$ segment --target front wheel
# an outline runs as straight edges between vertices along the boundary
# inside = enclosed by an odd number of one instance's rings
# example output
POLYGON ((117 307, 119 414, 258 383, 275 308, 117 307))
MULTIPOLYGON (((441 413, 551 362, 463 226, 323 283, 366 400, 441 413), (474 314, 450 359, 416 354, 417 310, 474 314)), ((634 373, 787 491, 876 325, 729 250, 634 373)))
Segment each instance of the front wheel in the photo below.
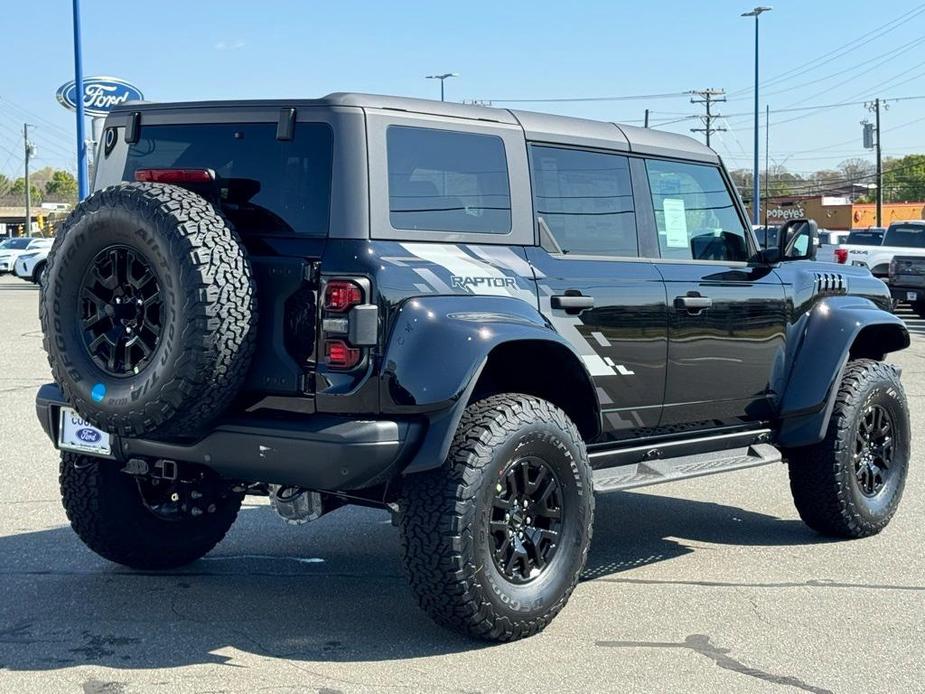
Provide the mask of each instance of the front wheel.
POLYGON ((591 537, 594 506, 590 465, 579 431, 563 411, 549 403, 531 396, 516 394, 495 395, 467 406, 443 468, 409 477, 405 482, 400 521, 402 559, 412 587, 422 608, 437 622, 464 633, 494 641, 510 641, 539 633, 566 604, 584 566, 591 537))
POLYGON ((82 541, 97 554, 111 561, 137 569, 152 570, 175 568, 189 563, 205 555, 222 539, 235 520, 243 497, 205 468, 182 469, 176 481, 132 476, 121 471, 117 463, 71 453, 62 453, 59 478, 64 508, 73 528, 82 541))
POLYGON ((848 362, 841 382, 825 439, 820 444, 788 452, 791 491, 799 514, 805 523, 822 534, 851 538, 865 537, 880 532, 889 522, 899 505, 906 479, 910 455, 910 425, 906 397, 897 372, 890 365, 867 359, 848 362))

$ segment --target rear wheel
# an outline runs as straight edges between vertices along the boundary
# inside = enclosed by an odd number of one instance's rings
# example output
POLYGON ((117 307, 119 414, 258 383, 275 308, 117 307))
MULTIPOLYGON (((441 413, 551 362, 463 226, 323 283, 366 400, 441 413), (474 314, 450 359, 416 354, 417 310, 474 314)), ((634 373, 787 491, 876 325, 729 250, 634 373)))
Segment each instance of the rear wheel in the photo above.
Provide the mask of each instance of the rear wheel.
POLYGON ((904 488, 909 463, 910 427, 906 398, 896 370, 887 364, 867 359, 849 362, 841 382, 825 439, 817 445, 788 451, 791 491, 800 516, 810 527, 826 535, 855 538, 876 534, 886 527, 898 507, 904 488))
POLYGON ((191 467, 184 469, 177 481, 159 480, 132 476, 121 471, 116 462, 68 453, 62 453, 59 478, 64 508, 75 532, 88 547, 103 558, 137 569, 152 570, 174 568, 187 564, 205 555, 224 537, 236 518, 243 497, 205 468, 191 467))
POLYGON ((548 402, 527 395, 509 394, 492 396, 467 407, 443 468, 409 477, 405 482, 400 525, 402 558, 413 589, 422 608, 439 623, 480 638, 506 642, 540 632, 565 605, 584 566, 591 537, 594 505, 590 468, 585 448, 577 429, 564 412, 548 402))

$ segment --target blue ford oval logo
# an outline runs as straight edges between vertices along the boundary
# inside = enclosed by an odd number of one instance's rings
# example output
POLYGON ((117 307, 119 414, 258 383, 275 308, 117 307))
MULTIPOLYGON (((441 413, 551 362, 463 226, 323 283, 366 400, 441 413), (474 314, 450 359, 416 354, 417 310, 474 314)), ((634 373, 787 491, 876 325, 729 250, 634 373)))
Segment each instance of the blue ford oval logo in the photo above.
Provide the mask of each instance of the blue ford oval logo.
POLYGON ((82 441, 88 443, 98 443, 101 439, 101 435, 99 432, 89 428, 81 428, 76 433, 77 437, 82 441))
MULTIPOLYGON (((144 96, 138 88, 131 84, 118 78, 102 76, 84 78, 83 83, 84 88, 83 101, 85 113, 90 116, 105 116, 115 107, 128 101, 143 100, 144 96)), ((59 87, 56 94, 57 99, 65 108, 76 111, 77 103, 76 86, 73 80, 59 87)))

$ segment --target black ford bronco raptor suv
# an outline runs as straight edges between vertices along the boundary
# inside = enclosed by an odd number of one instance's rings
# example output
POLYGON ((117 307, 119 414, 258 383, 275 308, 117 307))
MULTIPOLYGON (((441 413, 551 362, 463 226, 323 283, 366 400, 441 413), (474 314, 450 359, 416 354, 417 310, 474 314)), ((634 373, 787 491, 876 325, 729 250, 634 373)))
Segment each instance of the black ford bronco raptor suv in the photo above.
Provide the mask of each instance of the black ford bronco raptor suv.
POLYGON ((142 570, 166 569, 195 561, 223 539, 247 494, 266 495, 282 517, 299 524, 351 503, 388 508, 400 528, 402 562, 420 604, 437 622, 482 638, 507 641, 538 633, 564 607, 583 569, 592 533, 595 493, 784 461, 799 516, 818 532, 855 539, 884 529, 900 502, 910 457, 910 422, 899 372, 883 358, 910 345, 905 325, 890 313, 889 290, 866 269, 814 262, 817 229, 811 220, 788 221, 775 248, 759 249, 730 179, 716 153, 685 136, 591 120, 405 98, 340 93, 313 100, 122 105, 108 117, 99 148, 94 193, 78 205, 59 233, 49 257, 39 312, 54 380, 37 392, 37 416, 61 454, 60 483, 66 512, 78 536, 101 557, 142 570))

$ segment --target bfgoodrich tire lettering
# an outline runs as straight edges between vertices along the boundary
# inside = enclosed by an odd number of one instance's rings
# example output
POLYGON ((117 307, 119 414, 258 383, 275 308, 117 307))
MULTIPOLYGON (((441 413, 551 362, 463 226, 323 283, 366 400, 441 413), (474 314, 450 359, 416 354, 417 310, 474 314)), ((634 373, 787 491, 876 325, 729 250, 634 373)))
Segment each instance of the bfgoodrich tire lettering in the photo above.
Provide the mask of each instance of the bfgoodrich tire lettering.
POLYGON ((856 538, 876 534, 886 527, 898 507, 903 492, 910 456, 910 426, 906 397, 896 370, 886 364, 866 358, 847 363, 825 439, 817 445, 788 451, 791 490, 798 512, 806 524, 823 534, 841 537, 856 538), (857 435, 870 425, 878 411, 885 414, 889 425, 882 425, 890 446, 888 467, 875 454, 866 456, 877 471, 872 480, 870 467, 865 463, 864 447, 857 435))
POLYGON ((540 632, 565 605, 584 566, 591 537, 594 505, 590 468, 585 448, 576 427, 560 409, 545 401, 527 395, 509 394, 490 397, 467 406, 444 468, 406 478, 400 523, 402 559, 412 587, 422 608, 440 624, 481 638, 500 641, 514 640, 540 632), (551 560, 529 580, 516 582, 505 576, 495 554, 494 500, 505 487, 506 473, 521 459, 542 461, 559 486, 561 528, 551 560))
POLYGON ((256 318, 255 287, 241 241, 225 220, 206 199, 176 186, 147 183, 122 184, 99 191, 78 205, 63 226, 50 252, 39 308, 45 346, 53 374, 69 403, 86 419, 102 429, 128 437, 192 435, 203 429, 228 406, 244 380, 254 347, 256 318), (82 323, 86 300, 85 285, 88 269, 109 248, 129 250, 155 277, 162 316, 154 353, 137 372, 113 375, 93 360, 82 323))

